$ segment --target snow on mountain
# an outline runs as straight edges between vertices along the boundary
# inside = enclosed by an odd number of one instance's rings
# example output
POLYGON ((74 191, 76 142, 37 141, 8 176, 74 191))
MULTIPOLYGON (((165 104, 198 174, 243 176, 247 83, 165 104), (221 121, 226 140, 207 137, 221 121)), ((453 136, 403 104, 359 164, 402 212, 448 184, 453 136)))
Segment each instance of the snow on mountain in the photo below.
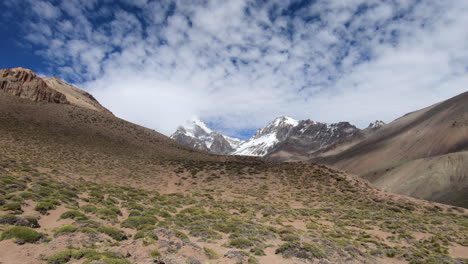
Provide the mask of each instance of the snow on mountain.
POLYGON ((235 138, 223 135, 223 136, 233 149, 235 149, 239 148, 239 147, 243 142, 244 144, 244 141, 237 138, 235 138))
POLYGON ((376 120, 375 122, 370 123, 368 127, 366 128, 369 129, 377 129, 383 127, 385 124, 386 126, 386 123, 380 120, 376 120))
POLYGON ((225 136, 220 133, 209 128, 204 122, 197 118, 193 118, 187 121, 174 132, 170 137, 178 142, 193 148, 200 150, 223 155, 232 153, 243 141, 239 139, 229 137, 225 136))
POLYGON ((243 143, 239 147, 233 154, 235 155, 258 156, 265 156, 274 146, 280 142, 285 139, 291 129, 298 125, 299 121, 287 116, 281 116, 272 121, 268 125, 263 128, 258 130, 254 136, 243 143))
POLYGON ((332 124, 317 122, 309 120, 296 120, 287 116, 281 116, 268 123, 265 127, 258 129, 254 136, 245 141, 235 138, 229 137, 211 129, 202 121, 198 119, 193 119, 188 121, 170 137, 181 143, 200 150, 223 155, 270 156, 274 153, 280 153, 284 152, 295 153, 302 153, 306 154, 318 151, 322 151, 360 136, 363 132, 370 133, 384 125, 384 122, 378 121, 371 123, 367 129, 362 130, 346 122, 341 122, 332 124))
POLYGON ((267 154, 269 149, 279 142, 275 134, 267 134, 256 138, 252 138, 240 145, 238 149, 233 153, 234 155, 257 156, 263 156, 267 154))
POLYGON ((297 157, 299 158, 306 157, 310 154, 324 151, 343 143, 348 142, 361 135, 361 130, 347 122, 332 123, 334 124, 317 122, 309 120, 301 120, 299 124, 289 131, 288 136, 268 152, 268 157, 278 160, 282 160, 297 157))

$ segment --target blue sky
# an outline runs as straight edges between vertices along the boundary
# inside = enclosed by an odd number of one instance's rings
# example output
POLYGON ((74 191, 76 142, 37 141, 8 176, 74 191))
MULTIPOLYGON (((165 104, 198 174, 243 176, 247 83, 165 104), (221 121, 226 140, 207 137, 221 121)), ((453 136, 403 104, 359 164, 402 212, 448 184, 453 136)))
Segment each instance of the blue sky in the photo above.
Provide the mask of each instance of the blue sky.
POLYGON ((92 93, 103 104, 120 117, 157 130, 168 135, 187 119, 196 116, 229 135, 245 138, 277 116, 287 115, 297 119, 309 119, 326 122, 348 121, 362 128, 376 119, 388 122, 406 113, 429 105, 466 91, 468 80, 468 1, 462 0, 373 0, 258 1, 248 0, 199 0, 193 1, 113 0, 2 0, 0 6, 3 12, 0 18, 0 30, 3 38, 0 44, 0 68, 27 67, 40 74, 58 76, 92 93))

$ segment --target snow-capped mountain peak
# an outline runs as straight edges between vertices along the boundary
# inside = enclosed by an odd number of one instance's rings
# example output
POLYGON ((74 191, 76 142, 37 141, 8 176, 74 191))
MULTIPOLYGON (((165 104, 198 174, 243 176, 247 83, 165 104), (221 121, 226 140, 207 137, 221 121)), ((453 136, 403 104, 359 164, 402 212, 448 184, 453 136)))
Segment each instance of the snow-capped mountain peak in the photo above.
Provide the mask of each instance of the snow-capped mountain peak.
POLYGON ((288 116, 282 116, 275 118, 275 119, 272 123, 276 126, 278 126, 283 123, 288 125, 297 126, 299 123, 299 121, 292 118, 288 116))
POLYGON ((235 150, 243 141, 239 139, 225 136, 218 132, 211 129, 201 120, 197 118, 192 118, 184 123, 183 125, 178 127, 178 128, 170 137, 178 142, 193 148, 201 150, 218 154, 229 154, 235 150))
POLYGON ((294 127, 298 125, 299 121, 287 116, 281 116, 276 118, 271 122, 265 126, 265 127, 258 130, 257 131, 254 137, 260 137, 263 135, 274 132, 280 128, 287 127, 294 127))
POLYGON ((254 136, 239 146, 239 147, 233 154, 237 155, 258 156, 264 156, 269 153, 270 150, 289 135, 290 131, 299 124, 299 121, 287 116, 281 116, 276 118, 268 124, 263 128, 258 130, 254 136))
POLYGON ((370 123, 368 127, 366 128, 369 129, 377 129, 383 127, 385 124, 386 126, 386 123, 380 120, 376 120, 375 122, 370 123))
POLYGON ((192 118, 187 122, 189 126, 196 127, 197 127, 201 128, 204 132, 208 133, 208 134, 213 132, 204 122, 197 118, 192 118))

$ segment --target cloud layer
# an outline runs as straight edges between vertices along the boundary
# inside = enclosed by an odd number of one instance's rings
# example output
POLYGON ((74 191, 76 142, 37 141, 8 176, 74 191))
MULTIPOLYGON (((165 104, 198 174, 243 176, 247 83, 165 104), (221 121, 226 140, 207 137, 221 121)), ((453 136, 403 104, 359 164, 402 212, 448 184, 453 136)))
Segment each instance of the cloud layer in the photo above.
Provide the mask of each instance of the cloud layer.
POLYGON ((442 1, 396 0, 381 1, 357 0, 307 1, 193 0, 167 1, 131 0, 111 1, 76 0, 58 1, 28 0, 15 1, 7 0, 3 4, 11 14, 20 14, 27 20, 17 21, 25 31, 21 41, 31 43, 51 67, 42 71, 55 74, 89 91, 118 116, 168 134, 186 119, 195 115, 233 136, 246 129, 258 128, 279 115, 285 114, 296 118, 330 122, 349 121, 361 127, 376 119, 390 121, 406 113, 466 91, 468 63, 468 2, 463 0, 442 1))

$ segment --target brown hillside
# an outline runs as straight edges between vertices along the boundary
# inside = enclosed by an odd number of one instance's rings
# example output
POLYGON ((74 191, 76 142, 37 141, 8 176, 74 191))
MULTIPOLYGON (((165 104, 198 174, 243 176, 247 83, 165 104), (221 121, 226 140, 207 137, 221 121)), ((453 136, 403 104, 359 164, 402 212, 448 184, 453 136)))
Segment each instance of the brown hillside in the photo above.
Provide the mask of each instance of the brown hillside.
MULTIPOLYGON (((434 199, 438 201, 454 200, 446 196, 454 195, 459 187, 468 185, 468 179, 458 174, 453 174, 447 169, 439 178, 444 184, 433 184, 429 186, 425 185, 425 180, 429 180, 431 174, 422 169, 410 170, 410 165, 400 168, 399 174, 405 174, 405 178, 397 177, 401 181, 396 181, 389 170, 395 167, 413 160, 432 157, 462 151, 468 149, 468 92, 445 101, 406 115, 385 126, 375 133, 361 141, 346 148, 337 154, 315 159, 315 161, 326 163, 359 175, 364 176, 384 189, 405 194, 427 199, 434 199), (403 171, 405 167, 408 171, 403 171), (383 184, 389 182, 393 184, 383 184), (417 181, 420 185, 415 184, 417 181)), ((463 164, 457 164, 458 168, 463 164)))

